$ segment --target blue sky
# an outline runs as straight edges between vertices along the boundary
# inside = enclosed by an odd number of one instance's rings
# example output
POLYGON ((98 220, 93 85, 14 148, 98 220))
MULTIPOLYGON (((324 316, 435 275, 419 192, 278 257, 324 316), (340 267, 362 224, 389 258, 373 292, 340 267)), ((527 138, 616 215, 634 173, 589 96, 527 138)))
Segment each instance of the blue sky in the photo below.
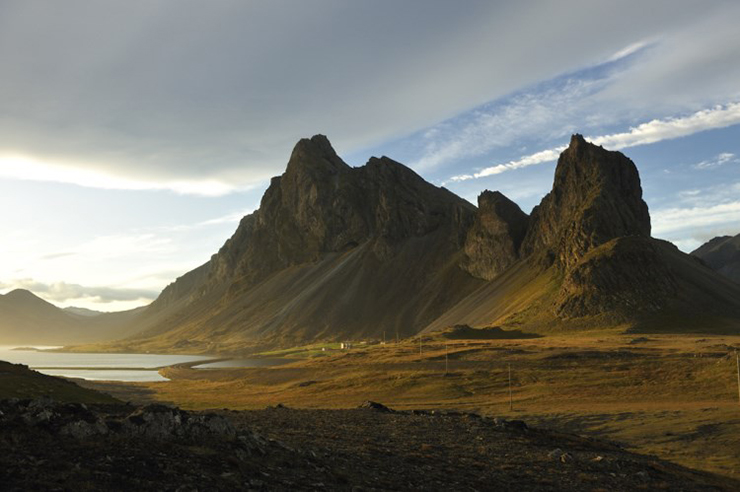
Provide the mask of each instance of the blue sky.
POLYGON ((298 138, 325 133, 348 163, 361 166, 371 155, 386 155, 410 166, 425 178, 473 202, 483 189, 500 190, 529 212, 551 187, 556 156, 574 131, 631 157, 638 166, 656 237, 668 239, 687 252, 715 235, 740 233, 740 71, 740 3, 720 0, 456 2, 448 1, 276 1, 266 2, 166 0, 89 3, 91 2, 0 1, 0 183, 0 293, 22 286, 57 304, 116 310, 145 304, 176 277, 205 262, 233 232, 241 216, 256 208, 270 177, 281 173, 298 138))

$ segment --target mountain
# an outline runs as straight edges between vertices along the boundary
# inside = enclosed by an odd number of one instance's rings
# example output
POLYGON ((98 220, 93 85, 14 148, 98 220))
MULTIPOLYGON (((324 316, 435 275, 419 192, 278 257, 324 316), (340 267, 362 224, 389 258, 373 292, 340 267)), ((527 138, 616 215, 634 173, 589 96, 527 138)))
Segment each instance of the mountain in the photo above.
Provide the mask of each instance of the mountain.
POLYGON ((733 236, 726 236, 716 237, 695 250, 690 254, 699 258, 716 271, 739 284, 740 282, 740 234, 733 236))
POLYGON ((552 189, 530 215, 526 233, 518 252, 519 260, 429 326, 427 332, 460 323, 476 326, 497 326, 538 330, 585 329, 619 327, 635 331, 740 331, 740 290, 737 285, 718 275, 699 261, 681 252, 673 244, 650 237, 650 219, 647 206, 643 200, 639 174, 633 162, 621 153, 609 151, 587 142, 579 135, 574 135, 569 146, 559 157, 552 189))
POLYGON ((99 313, 95 317, 90 313, 83 315, 78 311, 67 311, 59 308, 24 289, 17 289, 0 296, 0 344, 62 345, 67 344, 106 341, 128 336, 138 330, 132 322, 141 310, 116 313, 99 313))
POLYGON ((558 160, 552 189, 529 216, 500 192, 484 191, 479 198, 477 208, 443 188, 434 187, 405 166, 387 157, 371 158, 364 167, 350 168, 335 152, 326 137, 318 135, 297 143, 283 175, 272 179, 257 211, 243 218, 234 234, 207 263, 176 280, 135 321, 141 333, 105 348, 109 350, 163 350, 201 352, 248 350, 256 347, 292 345, 320 339, 392 338, 443 329, 461 323, 538 331, 616 327, 634 330, 665 330, 740 331, 740 287, 668 243, 650 237, 650 218, 635 164, 623 154, 597 147, 576 134, 558 160))
POLYGON ((458 267, 463 257, 462 248, 476 215, 476 207, 446 190, 431 185, 406 166, 386 157, 372 158, 365 166, 354 168, 343 162, 323 135, 297 142, 283 175, 272 179, 257 211, 243 218, 235 233, 210 261, 167 287, 139 321, 148 328, 137 337, 143 344, 147 338, 183 350, 240 346, 259 340, 287 344, 320 338, 342 338, 412 336, 485 282, 458 267))

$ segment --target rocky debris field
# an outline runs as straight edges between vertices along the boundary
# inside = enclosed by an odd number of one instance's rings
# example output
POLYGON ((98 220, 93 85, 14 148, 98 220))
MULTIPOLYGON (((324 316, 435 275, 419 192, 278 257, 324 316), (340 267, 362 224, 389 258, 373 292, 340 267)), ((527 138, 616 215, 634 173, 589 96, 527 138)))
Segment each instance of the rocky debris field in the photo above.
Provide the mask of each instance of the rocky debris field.
POLYGON ((632 454, 612 444, 528 427, 525 422, 454 412, 395 411, 372 401, 350 410, 298 410, 279 406, 256 411, 187 412, 162 405, 146 406, 60 403, 49 400, 0 400, 0 490, 317 490, 657 490, 738 490, 737 481, 687 469, 650 457, 632 454))

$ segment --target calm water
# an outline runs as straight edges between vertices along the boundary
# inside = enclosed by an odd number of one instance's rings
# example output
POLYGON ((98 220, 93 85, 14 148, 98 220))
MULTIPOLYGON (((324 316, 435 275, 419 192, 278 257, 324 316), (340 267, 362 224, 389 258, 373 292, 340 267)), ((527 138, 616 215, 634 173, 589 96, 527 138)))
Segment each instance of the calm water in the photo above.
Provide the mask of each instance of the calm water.
MULTIPOLYGON (((167 381, 157 372, 156 368, 173 364, 206 360, 212 358, 207 356, 145 354, 88 354, 24 351, 11 350, 16 346, 0 346, 0 360, 24 364, 44 374, 80 378, 92 380, 141 381, 167 381)), ((53 347, 37 347, 41 348, 55 348, 53 347)))

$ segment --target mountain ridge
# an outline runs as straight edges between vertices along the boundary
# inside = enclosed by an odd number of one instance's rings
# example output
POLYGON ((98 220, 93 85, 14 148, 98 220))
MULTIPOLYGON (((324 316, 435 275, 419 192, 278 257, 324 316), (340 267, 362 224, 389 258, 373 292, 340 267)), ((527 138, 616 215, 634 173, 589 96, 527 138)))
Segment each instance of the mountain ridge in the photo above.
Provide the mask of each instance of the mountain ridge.
POLYGON ((733 236, 725 236, 715 237, 692 252, 690 254, 703 260, 707 265, 726 277, 740 284, 740 234, 733 236))
POLYGON ((663 329, 663 318, 680 312, 687 320, 703 314, 730 331, 740 329, 740 291, 673 246, 650 237, 650 218, 636 165, 624 155, 592 144, 576 133, 558 161, 552 189, 529 216, 500 192, 483 191, 477 208, 446 190, 429 184, 409 168, 387 157, 369 159, 365 166, 354 168, 344 163, 323 134, 297 142, 283 175, 272 179, 257 211, 243 218, 234 234, 207 263, 171 284, 139 321, 148 328, 118 346, 148 349, 167 347, 185 351, 228 351, 246 347, 294 345, 320 339, 389 338, 439 330, 458 323, 531 329, 537 331, 575 327, 620 327, 624 329, 644 329, 647 319, 663 329))
POLYGON ((529 216, 500 192, 486 190, 478 197, 478 208, 447 190, 428 183, 413 170, 387 157, 372 158, 362 167, 347 166, 323 134, 297 142, 283 174, 272 179, 256 211, 242 218, 235 232, 206 263, 178 278, 132 321, 138 329, 125 339, 95 348, 100 350, 131 351, 159 350, 196 353, 239 352, 325 340, 390 339, 437 331, 462 322, 474 327, 496 326, 540 332, 582 329, 740 331, 740 287, 669 243, 652 238, 649 211, 643 199, 638 167, 622 153, 606 150, 575 134, 558 160, 551 190, 529 216))
POLYGON ((71 311, 60 308, 25 289, 16 289, 0 297, 0 344, 28 344, 51 345, 110 341, 130 335, 137 329, 131 322, 142 312, 141 308, 129 311, 114 313, 81 314, 77 311, 71 311))

